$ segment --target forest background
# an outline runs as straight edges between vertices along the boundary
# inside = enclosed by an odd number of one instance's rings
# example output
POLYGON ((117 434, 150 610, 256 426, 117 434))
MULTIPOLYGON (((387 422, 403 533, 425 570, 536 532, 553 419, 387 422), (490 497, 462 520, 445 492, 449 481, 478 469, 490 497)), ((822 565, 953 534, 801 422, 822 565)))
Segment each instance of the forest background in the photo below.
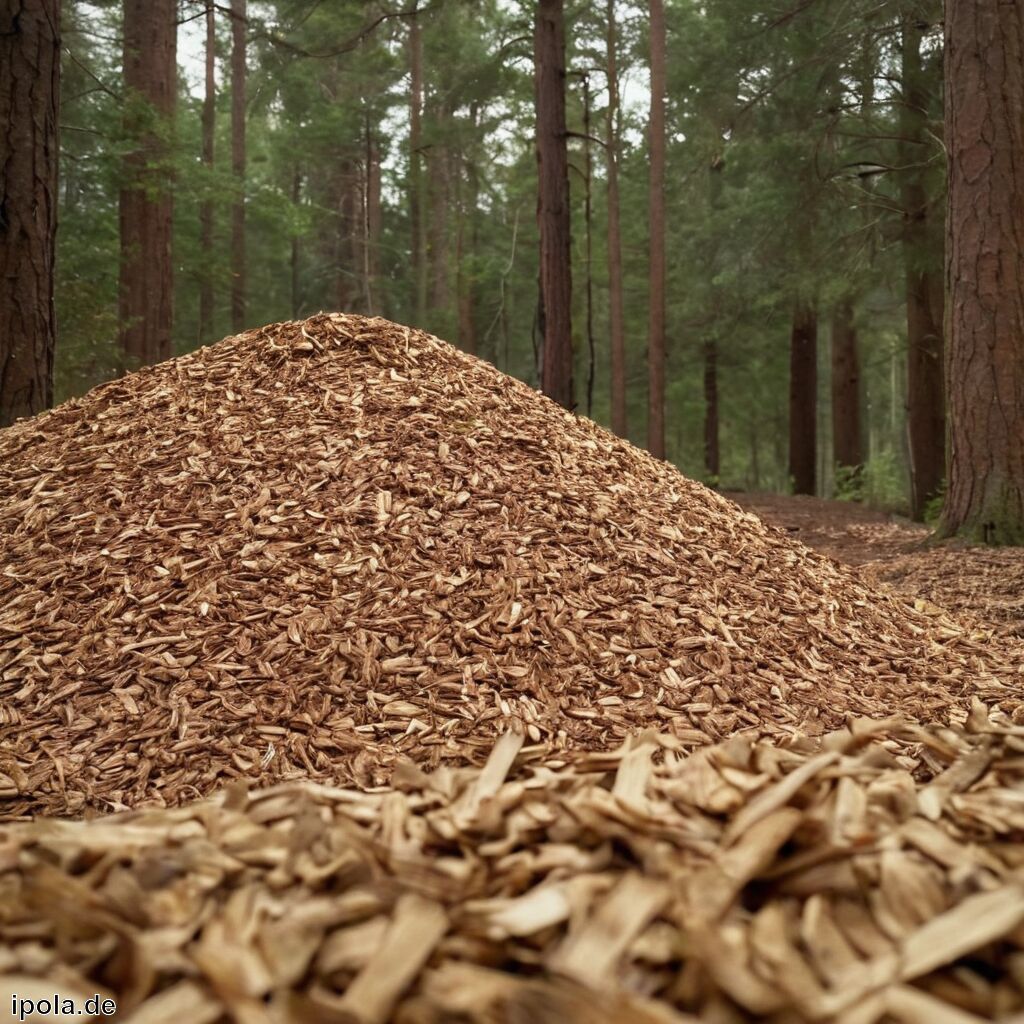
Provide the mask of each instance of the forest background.
MULTIPOLYGON (((652 146, 664 146, 666 266, 665 455, 687 474, 717 486, 857 497, 920 517, 936 511, 943 475, 942 360, 944 157, 941 4, 925 0, 670 0, 665 5, 665 130, 660 140, 648 132, 653 5, 606 0, 565 5, 575 401, 578 410, 610 426, 616 374, 626 407, 618 429, 642 446, 648 440, 650 256, 652 146), (624 361, 613 368, 613 298, 621 291, 624 361)), ((423 0, 406 4, 304 0, 184 0, 179 6, 175 117, 133 110, 122 76, 124 4, 70 0, 64 3, 57 300, 56 397, 59 402, 132 367, 118 338, 119 204, 127 160, 143 133, 164 143, 146 156, 150 171, 173 182, 173 352, 185 352, 242 328, 337 308, 380 315, 427 329, 537 385, 543 333, 539 303, 533 4, 494 0, 423 0)))

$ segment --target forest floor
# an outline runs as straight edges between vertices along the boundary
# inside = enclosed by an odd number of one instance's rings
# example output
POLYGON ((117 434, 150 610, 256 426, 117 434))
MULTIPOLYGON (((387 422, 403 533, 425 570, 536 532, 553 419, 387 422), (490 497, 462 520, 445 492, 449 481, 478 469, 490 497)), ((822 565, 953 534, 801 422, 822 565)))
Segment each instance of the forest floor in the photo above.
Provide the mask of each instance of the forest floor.
POLYGON ((904 594, 972 617, 993 628, 998 635, 1024 637, 1024 548, 980 548, 956 542, 931 543, 929 528, 905 518, 851 502, 762 493, 727 492, 725 496, 810 547, 858 569, 871 583, 885 583, 904 594))

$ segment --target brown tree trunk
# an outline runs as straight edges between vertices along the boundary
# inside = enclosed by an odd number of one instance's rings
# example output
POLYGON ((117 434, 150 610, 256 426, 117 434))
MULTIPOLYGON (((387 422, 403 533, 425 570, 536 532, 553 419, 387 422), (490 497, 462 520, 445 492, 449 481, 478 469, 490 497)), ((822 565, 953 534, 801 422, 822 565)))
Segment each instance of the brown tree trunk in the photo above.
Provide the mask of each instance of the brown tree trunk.
POLYGON ((359 217, 358 213, 359 205, 356 167, 352 159, 341 161, 336 171, 336 208, 338 212, 338 226, 334 234, 335 294, 335 306, 340 311, 352 311, 358 301, 357 270, 357 247, 356 238, 359 217))
POLYGON ((792 327, 790 353, 789 438, 789 475, 792 481, 794 493, 812 495, 816 492, 817 348, 817 316, 813 306, 802 301, 795 307, 792 327))
POLYGON ((58 123, 60 72, 60 0, 22 0, 0 11, 0 192, 0 428, 20 417, 34 415, 52 404, 55 325, 53 293, 58 191, 58 123))
POLYGON ((923 170, 929 145, 927 114, 929 92, 922 65, 921 51, 923 31, 913 14, 903 19, 901 46, 903 103, 901 108, 902 170, 900 183, 904 220, 903 244, 905 265, 907 324, 907 423, 911 485, 911 510, 914 518, 923 520, 926 504, 940 492, 945 472, 945 400, 943 382, 943 339, 941 275, 942 247, 940 227, 931 208, 923 170))
POLYGON ((463 351, 476 354, 477 344, 474 311, 472 275, 467 271, 467 225, 471 220, 477 204, 477 181, 475 171, 460 155, 460 165, 465 173, 456 174, 457 225, 456 258, 458 305, 458 344, 463 351), (469 200, 465 199, 464 177, 469 187, 469 200))
POLYGON ((538 167, 538 219, 540 234, 540 290, 543 309, 543 347, 541 380, 543 393, 570 410, 573 406, 573 356, 571 326, 571 272, 569 192, 565 101, 565 42, 563 0, 538 0, 534 29, 536 128, 536 143, 538 167))
POLYGON ((427 301, 427 275, 426 236, 424 226, 422 159, 423 59, 423 52, 420 16, 415 13, 409 20, 410 102, 409 161, 409 204, 411 227, 411 249, 415 295, 415 324, 421 328, 424 324, 427 301))
POLYGON ((836 466, 855 474, 864 461, 861 436, 860 403, 860 379, 858 341, 852 302, 848 298, 838 302, 833 312, 831 345, 831 385, 833 441, 833 459, 836 466))
POLYGON ((608 98, 605 133, 607 169, 607 251, 609 286, 609 316, 611 384, 611 428, 620 437, 627 437, 627 416, 624 319, 619 187, 618 178, 618 128, 619 104, 615 7, 614 0, 607 0, 607 69, 608 98))
POLYGON ((704 344, 704 395, 705 405, 704 428, 704 460, 706 473, 712 486, 717 486, 720 481, 720 446, 718 377, 717 372, 718 357, 717 344, 715 338, 707 338, 704 344))
POLYGON ((231 0, 232 21, 231 89, 232 93, 231 116, 232 151, 232 167, 235 180, 236 194, 232 209, 231 260, 232 281, 231 298, 232 330, 237 333, 246 329, 246 302, 247 284, 245 214, 246 170, 246 62, 247 0, 231 0))
POLYGON ((946 143, 949 157, 946 261, 951 313, 947 373, 950 384, 950 449, 948 486, 941 532, 988 543, 1024 545, 1024 275, 1024 56, 1024 11, 1019 4, 981 4, 968 0, 947 0, 945 21, 946 143))
POLYGON ((366 211, 364 267, 367 315, 378 315, 381 311, 381 297, 379 293, 379 258, 382 224, 380 153, 374 125, 368 112, 365 121, 366 140, 365 199, 366 211))
POLYGON ((174 122, 177 81, 176 50, 177 22, 177 0, 124 0, 124 40, 125 134, 133 146, 125 156, 119 204, 121 255, 119 290, 119 313, 122 351, 129 367, 153 363, 169 358, 172 353, 173 295, 174 284, 172 254, 173 180, 171 140, 167 127, 174 122))
MULTIPOLYGON (((301 278, 300 271, 301 249, 301 238, 297 232, 293 232, 291 242, 290 267, 291 278, 290 285, 292 318, 299 319, 301 306, 301 278)), ((296 164, 293 170, 291 197, 293 208, 297 209, 301 200, 302 178, 300 167, 296 164)))
MULTIPOLYGON (((431 205, 430 228, 430 307, 435 329, 447 329, 447 318, 450 306, 449 269, 450 260, 448 223, 450 214, 449 205, 449 176, 448 169, 449 153, 447 145, 438 143, 431 147, 428 158, 428 167, 431 205)), ((435 111, 438 123, 444 124, 450 115, 444 108, 435 111)))
POLYGON ((648 416, 648 450, 657 458, 665 459, 665 323, 666 319, 665 292, 666 273, 664 188, 665 184, 665 146, 666 34, 663 0, 650 0, 650 61, 651 85, 649 127, 649 247, 648 416))
MULTIPOLYGON (((213 236, 215 211, 213 198, 208 195, 200 204, 200 228, 201 276, 199 286, 199 341, 209 341, 213 334, 214 308, 214 272, 213 236)), ((206 40, 205 49, 205 90, 202 111, 202 161, 211 178, 214 165, 215 145, 215 110, 216 92, 215 69, 216 45, 215 0, 206 0, 205 11, 206 40)), ((212 186, 212 181, 207 181, 207 192, 212 186)))

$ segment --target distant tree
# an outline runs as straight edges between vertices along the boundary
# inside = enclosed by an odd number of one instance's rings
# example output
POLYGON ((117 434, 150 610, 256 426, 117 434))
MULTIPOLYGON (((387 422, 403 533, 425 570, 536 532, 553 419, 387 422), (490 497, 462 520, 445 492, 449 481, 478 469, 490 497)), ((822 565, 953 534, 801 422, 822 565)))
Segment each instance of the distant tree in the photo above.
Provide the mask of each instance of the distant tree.
POLYGON ((938 77, 931 83, 922 62, 923 33, 928 26, 914 9, 902 16, 900 36, 902 100, 900 110, 900 202, 903 212, 903 244, 906 290, 907 344, 907 428, 909 448, 912 517, 922 520, 928 503, 940 493, 945 472, 945 400, 943 384, 943 339, 942 216, 927 185, 928 152, 932 144, 929 135, 928 112, 933 92, 938 92, 938 77))
POLYGON ((60 75, 60 0, 22 0, 0 6, 0 122, 5 140, 0 157, 0 427, 52 405, 55 339, 54 264, 58 193, 58 114, 60 75))
POLYGON ((648 449, 656 458, 665 459, 665 383, 666 361, 665 346, 666 320, 665 175, 666 153, 665 124, 666 62, 666 30, 663 0, 650 0, 649 9, 650 70, 649 153, 649 316, 648 339, 648 449))
POLYGON ((573 355, 571 325, 571 274, 570 219, 565 93, 566 85, 565 40, 563 0, 539 0, 536 10, 534 28, 536 139, 538 175, 538 220, 540 235, 540 294, 544 316, 542 387, 544 393, 566 408, 573 408, 573 355))
POLYGON ((125 93, 124 131, 130 145, 124 159, 120 197, 120 226, 121 254, 119 311, 122 352, 129 364, 144 365, 169 358, 172 353, 174 270, 172 261, 173 169, 173 125, 177 87, 176 42, 178 0, 124 0, 124 43, 123 66, 125 93))
POLYGON ((619 181, 619 135, 618 131, 619 99, 615 0, 607 0, 606 21, 606 73, 608 89, 608 101, 606 113, 605 141, 607 185, 607 256, 609 283, 610 386, 611 396, 611 429, 622 438, 627 436, 626 369, 619 181))
POLYGON ((231 0, 232 40, 231 65, 231 114, 232 168, 235 180, 236 193, 232 207, 231 266, 232 277, 231 298, 232 331, 238 333, 246 329, 247 265, 246 236, 246 142, 247 10, 247 0, 231 0))
POLYGON ((1018 3, 979 4, 971 0, 948 0, 945 21, 945 110, 949 184, 947 222, 946 271, 951 291, 948 357, 950 448, 948 464, 948 487, 940 532, 992 544, 1024 544, 1024 273, 1024 63, 1024 9, 1018 3))
MULTIPOLYGON (((202 262, 198 307, 200 340, 206 342, 212 339, 215 301, 213 268, 214 264, 213 242, 215 211, 215 204, 211 195, 207 195, 200 205, 200 243, 202 262)), ((205 168, 212 173, 214 165, 216 114, 216 81, 215 72, 216 50, 216 21, 215 0, 205 0, 205 87, 202 112, 202 160, 205 168)))
POLYGON ((834 307, 832 319, 831 346, 831 380, 833 447, 833 462, 848 474, 857 474, 864 461, 861 439, 859 351, 853 305, 851 298, 843 297, 834 307))
POLYGON ((789 473, 795 494, 814 495, 816 491, 817 359, 817 312, 812 304, 803 300, 795 306, 791 331, 790 364, 789 473))
POLYGON ((408 199, 411 234, 412 271, 415 300, 415 325, 422 328, 425 320, 427 300, 427 263, 422 164, 423 64, 423 46, 420 14, 414 13, 409 20, 408 44, 410 75, 409 114, 409 158, 408 199))

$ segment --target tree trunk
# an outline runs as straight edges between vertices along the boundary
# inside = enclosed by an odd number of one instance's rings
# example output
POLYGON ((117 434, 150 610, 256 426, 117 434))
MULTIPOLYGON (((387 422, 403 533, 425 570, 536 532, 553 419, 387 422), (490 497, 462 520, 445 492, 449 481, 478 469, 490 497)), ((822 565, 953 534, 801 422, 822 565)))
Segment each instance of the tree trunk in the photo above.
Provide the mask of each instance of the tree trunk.
POLYGON ((593 322, 593 290, 592 253, 593 249, 592 210, 592 194, 593 166, 591 146, 590 101, 589 77, 584 73, 583 80, 583 125, 585 165, 584 179, 585 183, 584 208, 586 264, 585 295, 586 329, 588 360, 586 387, 586 409, 588 418, 593 415, 593 397, 596 367, 596 358, 593 322))
POLYGON ((860 400, 860 379, 858 341, 852 302, 847 298, 838 302, 834 310, 832 324, 831 375, 833 459, 836 466, 855 474, 864 462, 861 435, 860 400))
POLYGON ((53 292, 58 193, 58 123, 60 72, 60 0, 23 0, 17 5, 8 4, 0 15, 0 135, 3 139, 3 156, 0 160, 0 428, 20 417, 33 415, 52 405, 55 326, 53 292))
POLYGON ((177 0, 124 0, 124 34, 125 134, 133 146, 125 156, 119 206, 121 257, 119 288, 119 310, 121 345, 128 368, 168 359, 172 353, 173 298, 174 284, 172 253, 173 183, 171 133, 166 129, 173 124, 177 84, 176 48, 177 0))
POLYGON ((943 327, 941 287, 941 235, 935 222, 921 168, 930 144, 927 129, 928 88, 923 73, 921 57, 922 31, 915 18, 907 15, 902 26, 902 83, 901 134, 906 141, 902 145, 901 201, 904 215, 903 247, 905 264, 907 327, 907 423, 911 485, 911 509, 914 519, 923 520, 926 504, 941 492, 945 469, 945 400, 943 382, 943 327), (937 304, 933 301, 936 291, 940 297, 937 304))
MULTIPOLYGON (((290 285, 291 297, 291 314, 294 319, 299 319, 301 307, 301 278, 300 271, 301 249, 301 239, 299 234, 293 231, 291 242, 290 267, 291 277, 290 285)), ((301 200, 302 178, 300 167, 297 163, 293 170, 291 197, 293 208, 297 209, 301 200)))
POLYGON ((813 306, 802 301, 795 307, 791 335, 790 360, 789 433, 789 471, 794 493, 812 495, 816 493, 817 345, 817 316, 813 306))
POLYGON ((460 166, 465 172, 456 175, 457 234, 456 245, 456 261, 458 304, 458 345, 464 351, 475 354, 477 346, 473 296, 473 277, 467 270, 467 223, 471 221, 477 204, 477 181, 475 171, 460 154, 460 166), (469 200, 465 200, 463 178, 470 187, 469 200))
POLYGON ((540 236, 540 289, 543 313, 542 391, 551 398, 570 410, 573 406, 573 356, 571 326, 571 272, 569 192, 565 100, 565 42, 563 0, 539 0, 536 11, 534 40, 535 54, 536 143, 538 167, 538 217, 540 236))
POLYGON ((941 533, 994 544, 1024 544, 1024 276, 1024 72, 1024 14, 1019 4, 978 4, 968 0, 948 0, 945 19, 946 143, 949 156, 946 263, 951 315, 947 371, 950 388, 950 449, 948 486, 941 533))
POLYGON ((427 299, 427 266, 423 208, 422 159, 423 52, 420 17, 417 13, 409 18, 410 102, 409 161, 409 204, 411 227, 411 251, 415 292, 415 322, 418 327, 424 326, 427 299))
POLYGON ((366 209, 364 267, 367 315, 378 315, 382 310, 379 288, 379 258, 382 224, 380 153, 375 128, 368 111, 365 119, 366 143, 365 199, 366 209))
POLYGON ((704 394, 705 406, 704 429, 704 460, 706 473, 712 486, 718 486, 720 479, 720 444, 718 378, 717 374, 718 354, 716 340, 712 337, 705 340, 704 347, 704 394))
MULTIPOLYGON (((449 151, 447 145, 439 143, 430 148, 428 160, 428 165, 431 207, 430 230, 430 306, 433 322, 432 327, 440 333, 445 333, 448 327, 447 318, 450 306, 449 269, 450 260, 448 223, 449 219, 449 175, 448 171, 449 151)), ((442 108, 435 111, 438 123, 445 124, 450 115, 446 109, 442 108)))
POLYGON ((231 88, 232 92, 231 114, 232 162, 236 193, 232 209, 231 264, 232 279, 231 298, 232 330, 237 334, 246 329, 246 304, 247 282, 245 217, 246 167, 246 62, 247 0, 231 0, 232 20, 231 88))
POLYGON ((337 310, 345 312, 353 310, 358 301, 357 254, 356 237, 359 217, 358 212, 359 207, 356 166, 350 158, 339 162, 336 173, 336 207, 338 214, 337 228, 334 233, 335 303, 337 310))
POLYGON ((665 458, 665 287, 666 275, 664 187, 665 177, 665 143, 666 35, 663 0, 650 0, 650 61, 651 85, 649 127, 649 290, 648 370, 649 380, 648 409, 648 450, 657 458, 665 458))
POLYGON ((199 285, 199 342, 209 341, 213 335, 215 293, 214 288, 214 266, 213 239, 215 211, 213 198, 209 194, 212 184, 215 150, 216 87, 215 72, 216 44, 215 0, 206 0, 205 9, 206 42, 205 47, 205 90, 202 111, 202 162, 210 177, 206 184, 206 196, 200 204, 200 231, 201 273, 199 285))
POLYGON ((609 93, 606 118, 607 202, 607 251, 609 286, 609 311, 611 386, 611 428, 620 437, 627 437, 626 373, 619 188, 618 177, 618 128, 619 106, 615 9, 614 0, 607 1, 607 80, 609 93))

